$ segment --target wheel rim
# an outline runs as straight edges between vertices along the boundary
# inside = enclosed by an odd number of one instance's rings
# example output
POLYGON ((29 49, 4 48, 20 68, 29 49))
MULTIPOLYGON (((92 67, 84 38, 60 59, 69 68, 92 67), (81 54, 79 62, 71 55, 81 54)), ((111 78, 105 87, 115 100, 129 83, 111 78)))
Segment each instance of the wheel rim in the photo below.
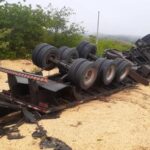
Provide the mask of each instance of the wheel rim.
POLYGON ((122 72, 122 74, 120 76, 120 81, 123 81, 127 76, 129 72, 129 67, 126 67, 122 72))
POLYGON ((95 76, 96 73, 95 69, 91 68, 87 70, 84 76, 83 81, 84 85, 89 87, 90 86, 92 85, 95 80, 96 77, 95 76))
POLYGON ((112 65, 111 66, 108 70, 106 74, 106 80, 107 82, 111 82, 113 79, 115 75, 115 67, 116 66, 112 65))

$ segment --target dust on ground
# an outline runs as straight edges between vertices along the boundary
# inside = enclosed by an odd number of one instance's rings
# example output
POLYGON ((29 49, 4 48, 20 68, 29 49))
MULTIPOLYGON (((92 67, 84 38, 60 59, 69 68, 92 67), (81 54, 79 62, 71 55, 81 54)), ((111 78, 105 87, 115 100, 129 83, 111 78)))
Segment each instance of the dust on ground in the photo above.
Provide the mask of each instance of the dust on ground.
MULTIPOLYGON (((70 146, 74 150, 134 150, 150 150, 150 88, 142 85, 138 85, 134 88, 131 88, 115 94, 111 96, 92 101, 64 111, 61 113, 59 118, 53 119, 41 120, 39 123, 48 131, 48 135, 59 139, 63 141, 70 146)), ((19 128, 21 133, 21 134, 26 137, 20 140, 15 140, 9 141, 6 137, 0 138, 0 150, 39 150, 39 145, 40 139, 34 140, 31 135, 37 126, 29 124, 24 124, 19 128)), ((1 61, 0 65, 8 68, 20 70, 24 69, 28 71, 33 70, 34 66, 32 65, 31 61, 24 60, 20 60, 14 61, 4 60, 6 61, 1 61)), ((0 89, 8 89, 7 83, 4 83, 7 79, 6 75, 0 72, 0 89)))

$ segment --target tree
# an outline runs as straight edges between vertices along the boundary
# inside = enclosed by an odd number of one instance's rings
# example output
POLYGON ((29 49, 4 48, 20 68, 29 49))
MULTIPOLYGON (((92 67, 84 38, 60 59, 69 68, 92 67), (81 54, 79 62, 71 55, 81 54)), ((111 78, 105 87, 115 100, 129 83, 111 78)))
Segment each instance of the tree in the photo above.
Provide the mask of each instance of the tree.
POLYGON ((5 29, 0 29, 0 58, 5 58, 3 57, 7 58, 11 57, 12 59, 14 57, 14 53, 10 52, 9 52, 8 48, 9 50, 9 42, 6 40, 9 35, 10 35, 11 31, 11 29, 7 29, 3 28, 5 29))
POLYGON ((9 51, 16 53, 16 57, 24 57, 29 54, 30 54, 32 49, 34 48, 36 44, 43 42, 47 42, 54 45, 54 46, 58 46, 58 47, 63 45, 74 46, 77 44, 82 37, 81 34, 83 32, 83 28, 82 28, 78 25, 74 23, 69 23, 69 18, 73 13, 71 9, 64 7, 61 9, 57 9, 52 7, 52 5, 48 5, 50 6, 45 10, 40 6, 39 5, 34 9, 29 5, 23 5, 22 3, 12 4, 6 2, 4 3, 0 3, 0 30, 6 29, 7 30, 11 30, 10 34, 4 39, 9 43, 8 47, 9 51))
POLYGON ((5 41, 5 40, 10 33, 12 31, 9 29, 1 29, 0 32, 0 49, 8 49, 9 44, 10 43, 5 41))
POLYGON ((73 10, 69 8, 64 7, 59 10, 58 9, 54 9, 51 5, 48 8, 48 10, 51 10, 49 14, 48 15, 49 19, 49 23, 47 28, 48 32, 46 32, 46 37, 49 37, 47 41, 58 47, 62 46, 63 45, 72 46, 76 46, 82 38, 82 34, 84 33, 84 28, 75 23, 70 23, 69 21, 69 17, 74 14, 73 10))
POLYGON ((44 13, 42 9, 40 9, 32 10, 31 6, 24 6, 20 3, 16 4, 11 4, 5 3, 5 4, 0 6, 0 29, 6 28, 7 29, 11 29, 12 31, 10 35, 7 39, 8 42, 9 40, 9 49, 10 47, 11 51, 15 51, 19 52, 16 54, 21 55, 21 52, 24 56, 25 51, 29 50, 29 49, 33 48, 34 45, 41 40, 42 40, 44 23, 44 13))

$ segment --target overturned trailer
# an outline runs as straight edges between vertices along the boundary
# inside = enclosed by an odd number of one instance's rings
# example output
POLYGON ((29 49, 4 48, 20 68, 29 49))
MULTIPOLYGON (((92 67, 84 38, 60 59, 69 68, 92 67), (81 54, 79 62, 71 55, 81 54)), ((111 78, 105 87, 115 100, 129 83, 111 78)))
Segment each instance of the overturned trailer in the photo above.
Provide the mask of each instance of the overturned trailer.
MULTIPOLYGON (((7 73, 10 90, 6 91, 2 91, 0 94, 0 107, 4 109, 7 112, 21 109, 25 107, 45 114, 54 112, 62 110, 88 101, 94 99, 98 98, 102 96, 110 95, 114 93, 122 90, 128 87, 134 86, 137 82, 141 83, 145 85, 149 85, 148 79, 150 75, 150 61, 149 57, 150 51, 150 44, 144 45, 137 45, 129 51, 121 53, 116 50, 106 50, 104 57, 100 58, 96 56, 96 46, 89 43, 90 42, 83 41, 75 48, 69 48, 65 46, 58 49, 48 44, 44 43, 37 46, 34 50, 32 54, 32 60, 35 65, 42 69, 40 72, 31 73, 25 72, 20 72, 0 67, 1 72, 7 73), (42 70, 46 70, 50 71, 56 67, 60 68, 58 74, 47 76, 43 76, 42 70)), ((147 40, 140 39, 140 42, 143 41, 147 44, 147 40)))

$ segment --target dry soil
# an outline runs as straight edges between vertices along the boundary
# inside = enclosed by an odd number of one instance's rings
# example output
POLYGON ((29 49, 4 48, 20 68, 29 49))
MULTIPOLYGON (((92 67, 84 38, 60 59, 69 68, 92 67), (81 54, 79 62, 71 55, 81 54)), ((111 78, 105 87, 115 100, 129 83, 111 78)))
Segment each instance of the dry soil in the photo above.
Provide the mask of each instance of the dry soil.
MULTIPOLYGON (((61 113, 59 118, 53 119, 41 120, 39 123, 48 131, 48 135, 59 139, 63 141, 70 146, 74 150, 150 150, 150 86, 137 85, 134 89, 127 89, 111 96, 92 101, 88 103, 66 110, 61 113), (105 102, 103 101, 105 98, 105 102)), ((0 139, 0 150, 39 150, 39 141, 32 138, 31 134, 35 130, 36 126, 28 124, 24 124, 20 128, 19 127, 21 134, 26 137, 20 140, 15 140, 9 141, 6 136, 0 139)), ((30 61, 26 60, 17 60, 13 61, 5 60, 0 62, 1 66, 17 70, 21 70, 24 69, 28 71, 33 70, 34 67, 30 61)), ((7 83, 4 82, 8 80, 7 79, 6 74, 0 73, 0 89, 8 89, 7 83)))

